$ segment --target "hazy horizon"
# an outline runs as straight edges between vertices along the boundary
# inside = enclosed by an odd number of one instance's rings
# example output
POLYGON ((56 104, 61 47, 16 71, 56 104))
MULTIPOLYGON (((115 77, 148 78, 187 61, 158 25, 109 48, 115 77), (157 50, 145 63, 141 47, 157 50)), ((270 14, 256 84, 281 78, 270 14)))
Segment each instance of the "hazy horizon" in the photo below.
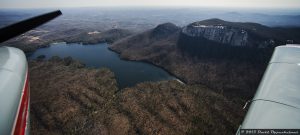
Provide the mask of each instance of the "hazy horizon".
POLYGON ((210 1, 204 0, 184 0, 186 1, 178 0, 163 0, 165 1, 157 0, 151 0, 153 1, 145 0, 50 0, 46 1, 32 0, 26 0, 26 2, 19 0, 1 0, 0 8, 55 8, 78 7, 199 7, 222 8, 255 8, 278 9, 287 9, 285 10, 294 9, 300 9, 300 0, 208 0, 210 1))

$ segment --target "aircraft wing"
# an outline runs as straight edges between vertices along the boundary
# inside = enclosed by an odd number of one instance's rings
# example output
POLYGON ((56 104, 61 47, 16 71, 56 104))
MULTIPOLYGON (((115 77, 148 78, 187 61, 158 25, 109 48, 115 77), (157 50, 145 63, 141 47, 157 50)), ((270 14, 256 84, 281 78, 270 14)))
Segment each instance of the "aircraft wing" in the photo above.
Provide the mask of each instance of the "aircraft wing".
POLYGON ((272 57, 266 70, 255 96, 251 102, 251 105, 243 122, 240 129, 300 129, 300 46, 296 45, 287 45, 285 46, 280 46, 276 47, 272 57))
MULTIPOLYGON (((23 51, 16 48, 10 47, 0 47, 0 134, 7 135, 11 134, 18 135, 22 135, 29 134, 30 94, 29 82, 28 75, 28 67, 26 57, 23 51)), ((47 22, 62 14, 60 10, 48 13, 25 20, 11 25, 0 29, 0 43, 21 34, 47 22)))

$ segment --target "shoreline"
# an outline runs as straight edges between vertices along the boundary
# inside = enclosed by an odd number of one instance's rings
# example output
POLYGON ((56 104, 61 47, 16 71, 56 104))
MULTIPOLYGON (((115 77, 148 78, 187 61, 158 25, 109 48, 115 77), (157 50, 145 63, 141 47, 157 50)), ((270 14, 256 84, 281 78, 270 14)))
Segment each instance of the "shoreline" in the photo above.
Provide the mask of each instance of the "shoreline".
POLYGON ((85 45, 89 46, 87 45, 107 44, 107 49, 112 52, 117 54, 120 59, 123 60, 127 61, 140 62, 152 65, 153 66, 157 67, 163 70, 169 74, 170 75, 174 77, 174 79, 169 79, 171 80, 175 80, 180 83, 186 85, 187 83, 183 78, 179 77, 167 69, 162 66, 157 65, 149 61, 145 60, 132 60, 124 58, 121 58, 120 53, 110 48, 110 44, 106 42, 101 42, 90 44, 88 44, 80 42, 68 42, 63 41, 59 42, 54 42, 39 48, 37 48, 33 51, 29 52, 25 52, 25 54, 31 56, 29 55, 33 53, 38 49, 43 48, 47 48, 51 46, 52 45, 57 45, 61 43, 65 44, 66 45, 78 44, 86 46, 85 45))
POLYGON ((133 61, 146 63, 157 67, 162 69, 168 73, 169 74, 175 77, 176 79, 174 80, 178 81, 178 82, 186 85, 187 83, 184 79, 176 75, 164 67, 159 65, 157 65, 149 61, 145 60, 133 60, 125 58, 120 57, 120 52, 114 50, 109 47, 108 48, 109 50, 115 53, 117 53, 120 59, 128 61, 133 61))

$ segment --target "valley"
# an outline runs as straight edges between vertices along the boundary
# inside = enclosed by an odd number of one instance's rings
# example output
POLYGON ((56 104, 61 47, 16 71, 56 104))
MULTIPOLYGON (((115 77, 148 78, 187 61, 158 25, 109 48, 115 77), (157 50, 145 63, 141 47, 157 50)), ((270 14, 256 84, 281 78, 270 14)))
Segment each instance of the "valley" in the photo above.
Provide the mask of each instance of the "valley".
MULTIPOLYGON (((111 10, 107 9, 97 10, 96 14, 90 14, 93 10, 87 10, 84 14, 71 8, 59 19, 23 34, 0 45, 16 47, 28 54, 31 94, 31 133, 48 135, 57 134, 125 134, 172 134, 190 134, 231 135, 235 133, 242 121, 247 110, 242 109, 247 100, 252 99, 261 79, 273 51, 274 47, 291 43, 300 43, 299 17, 295 15, 286 16, 227 12, 217 11, 205 16, 205 10, 189 10, 185 11, 156 9, 152 10, 111 10), (212 16, 221 18, 208 19, 212 16), (181 79, 184 83, 179 82, 176 78, 181 79), (256 23, 248 22, 254 19, 256 23), (130 17, 133 13, 137 17, 130 17), (279 21, 273 23, 274 18, 279 21)), ((9 22, 0 20, 0 25, 9 22)))

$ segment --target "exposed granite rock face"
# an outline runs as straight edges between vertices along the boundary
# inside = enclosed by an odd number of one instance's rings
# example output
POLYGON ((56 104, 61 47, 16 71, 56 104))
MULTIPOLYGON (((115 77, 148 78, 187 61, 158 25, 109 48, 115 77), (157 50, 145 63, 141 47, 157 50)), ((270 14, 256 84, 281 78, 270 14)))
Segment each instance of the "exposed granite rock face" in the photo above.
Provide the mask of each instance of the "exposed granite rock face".
POLYGON ((194 37, 200 37, 198 36, 205 37, 205 38, 219 43, 232 45, 235 46, 246 46, 248 42, 248 35, 247 31, 243 30, 244 29, 232 28, 227 26, 219 25, 212 25, 190 24, 182 29, 182 33, 194 37))
POLYGON ((213 19, 209 19, 195 22, 190 24, 184 28, 182 33, 186 33, 187 36, 198 37, 203 37, 211 41, 216 41, 217 43, 233 45, 233 46, 242 45, 249 47, 260 48, 271 48, 280 45, 286 44, 291 41, 296 43, 300 42, 296 36, 299 35, 299 28, 278 28, 265 26, 257 23, 247 22, 230 22, 215 18, 211 18, 213 19))
MULTIPOLYGON (((264 67, 255 65, 247 61, 241 62, 231 58, 229 59, 223 59, 222 55, 218 58, 210 58, 209 54, 212 52, 206 51, 207 58, 201 59, 188 55, 183 54, 178 46, 178 42, 182 34, 180 29, 167 35, 162 36, 161 34, 153 32, 162 28, 160 27, 155 28, 120 40, 111 45, 109 48, 119 53, 121 58, 125 59, 146 61, 164 68, 189 84, 204 84, 225 95, 232 99, 237 98, 247 99, 252 97, 264 71, 264 67), (152 38, 154 37, 161 37, 159 38, 152 38)), ((183 42, 183 46, 191 46, 191 50, 198 54, 196 46, 199 45, 190 40, 187 41, 192 43, 183 42)), ((225 47, 240 48, 238 47, 229 45, 225 47)), ((212 47, 211 44, 206 44, 208 48, 212 47)), ((248 50, 249 48, 242 47, 241 49, 248 50)), ((194 39, 205 39, 203 38, 198 38, 190 37, 194 39)), ((206 25, 215 25, 210 22, 206 25)), ((167 25, 158 25, 162 27, 167 25)), ((210 43, 213 41, 207 40, 210 43)), ((217 47, 215 49, 219 51, 217 47)), ((248 56, 250 54, 244 54, 248 56)), ((245 103, 241 102, 239 103, 243 104, 245 103)))

